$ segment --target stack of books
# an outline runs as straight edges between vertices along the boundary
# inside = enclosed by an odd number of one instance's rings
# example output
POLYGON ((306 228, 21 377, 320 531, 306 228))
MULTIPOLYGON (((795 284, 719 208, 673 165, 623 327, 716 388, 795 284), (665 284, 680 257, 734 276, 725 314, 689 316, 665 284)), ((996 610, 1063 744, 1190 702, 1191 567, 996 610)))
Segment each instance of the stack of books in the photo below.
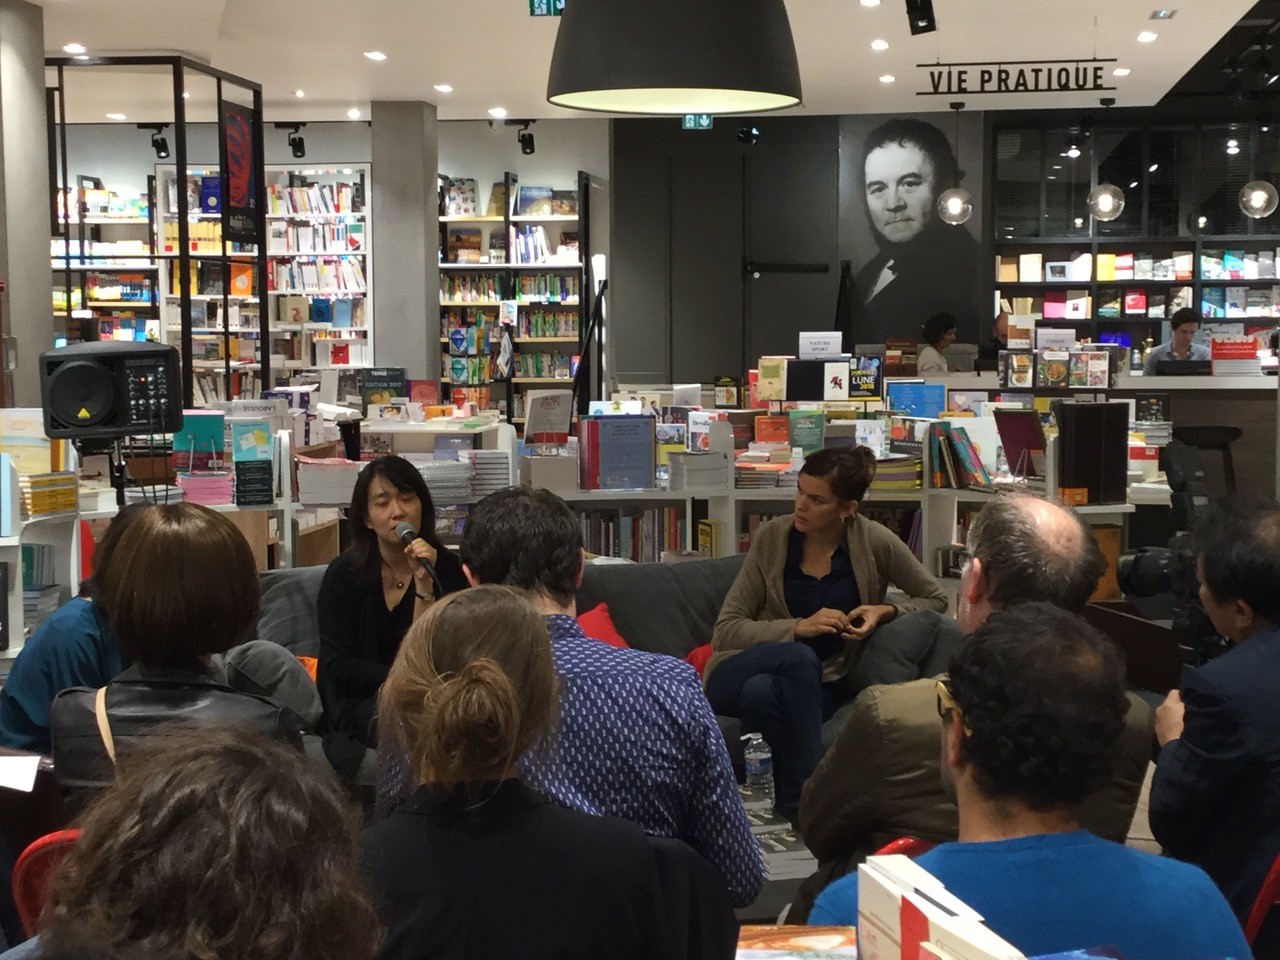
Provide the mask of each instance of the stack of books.
POLYGON ((176 483, 181 489, 186 500, 200 505, 211 506, 230 504, 234 502, 234 474, 230 472, 211 472, 207 473, 177 474, 176 483))
POLYGON ((58 513, 75 511, 78 506, 78 484, 75 471, 56 471, 44 473, 20 475, 19 479, 22 513, 24 519, 58 513))
POLYGON ((790 463, 762 463, 746 462, 740 459, 735 463, 734 474, 734 486, 739 489, 777 489, 781 484, 781 476, 790 469, 790 463))
POLYGON ((422 460, 414 463, 426 482, 434 502, 439 504, 450 503, 463 503, 469 501, 472 495, 471 464, 460 460, 422 460))
POLYGON ((23 588, 23 609, 24 631, 28 636, 49 615, 59 607, 61 600, 61 588, 55 584, 42 587, 23 588))
POLYGON ((149 485, 125 488, 125 499, 126 505, 140 503, 171 504, 184 500, 183 491, 179 486, 159 485, 149 485))
POLYGON ((730 481, 729 455, 721 451, 699 453, 677 452, 669 453, 669 489, 673 491, 708 488, 723 488, 728 486, 730 481))
POLYGON ((922 486, 922 459, 918 457, 893 457, 878 461, 875 478, 872 485, 872 490, 880 492, 919 490, 922 486))
POLYGON ((470 487, 471 495, 477 498, 481 498, 510 486, 511 465, 509 452, 505 450, 482 449, 458 451, 459 461, 470 468, 470 487))
POLYGON ((1150 446, 1160 447, 1167 446, 1172 438, 1172 421, 1147 421, 1134 423, 1134 431, 1143 434, 1145 443, 1150 446))

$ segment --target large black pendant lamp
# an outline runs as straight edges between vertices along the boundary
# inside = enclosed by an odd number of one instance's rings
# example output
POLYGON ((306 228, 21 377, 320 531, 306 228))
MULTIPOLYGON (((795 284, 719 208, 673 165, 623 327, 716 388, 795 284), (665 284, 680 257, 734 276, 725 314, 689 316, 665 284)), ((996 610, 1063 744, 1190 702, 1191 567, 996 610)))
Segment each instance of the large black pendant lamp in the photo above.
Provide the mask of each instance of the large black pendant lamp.
POLYGON ((576 109, 618 113, 658 115, 759 113, 794 106, 801 101, 800 74, 784 0, 567 0, 561 17, 549 74, 547 97, 551 104, 576 109))

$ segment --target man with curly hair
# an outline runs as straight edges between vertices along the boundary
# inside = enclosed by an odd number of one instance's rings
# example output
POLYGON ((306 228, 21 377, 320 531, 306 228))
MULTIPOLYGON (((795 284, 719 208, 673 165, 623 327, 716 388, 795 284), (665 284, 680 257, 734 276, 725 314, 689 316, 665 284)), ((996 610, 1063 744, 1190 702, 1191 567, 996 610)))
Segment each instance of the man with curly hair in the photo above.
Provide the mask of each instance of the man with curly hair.
MULTIPOLYGON (((983 916, 989 927, 1028 956, 1102 945, 1117 947, 1128 960, 1193 960, 1205 957, 1249 957, 1249 949, 1226 901, 1203 870, 1098 838, 1081 828, 1078 808, 1088 793, 1107 778, 1128 707, 1121 660, 1113 645, 1082 619, 1046 603, 1028 603, 993 614, 955 653, 948 677, 936 681, 944 780, 959 809, 959 842, 941 844, 916 861, 983 916)), ((849 875, 822 892, 809 919, 816 923, 856 923, 857 875, 849 875)))

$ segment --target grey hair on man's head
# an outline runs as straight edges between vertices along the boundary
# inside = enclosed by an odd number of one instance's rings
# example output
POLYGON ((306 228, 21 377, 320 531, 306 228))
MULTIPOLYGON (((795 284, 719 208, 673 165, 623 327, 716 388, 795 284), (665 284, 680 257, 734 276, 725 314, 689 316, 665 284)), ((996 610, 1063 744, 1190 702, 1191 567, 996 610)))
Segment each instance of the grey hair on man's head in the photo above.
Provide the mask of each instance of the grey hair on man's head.
POLYGON ((1029 495, 1017 494, 997 497, 979 512, 968 533, 968 555, 981 561, 990 603, 997 607, 1032 601, 1047 602, 1076 614, 1084 610, 1106 565, 1089 525, 1069 506, 1054 504, 1029 495))

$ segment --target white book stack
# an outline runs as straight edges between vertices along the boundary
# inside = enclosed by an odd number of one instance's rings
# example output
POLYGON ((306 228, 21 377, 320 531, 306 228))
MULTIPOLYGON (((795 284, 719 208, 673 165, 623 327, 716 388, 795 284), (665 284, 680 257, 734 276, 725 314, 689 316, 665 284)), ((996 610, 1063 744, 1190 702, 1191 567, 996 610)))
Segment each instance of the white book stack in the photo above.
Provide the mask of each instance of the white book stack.
POLYGON ((725 488, 730 482, 730 465, 729 456, 723 452, 694 453, 673 451, 669 456, 669 490, 679 491, 712 487, 725 488))
POLYGON ((459 460, 470 467, 470 487, 472 496, 480 498, 506 488, 510 485, 510 451, 482 449, 458 451, 459 460))

